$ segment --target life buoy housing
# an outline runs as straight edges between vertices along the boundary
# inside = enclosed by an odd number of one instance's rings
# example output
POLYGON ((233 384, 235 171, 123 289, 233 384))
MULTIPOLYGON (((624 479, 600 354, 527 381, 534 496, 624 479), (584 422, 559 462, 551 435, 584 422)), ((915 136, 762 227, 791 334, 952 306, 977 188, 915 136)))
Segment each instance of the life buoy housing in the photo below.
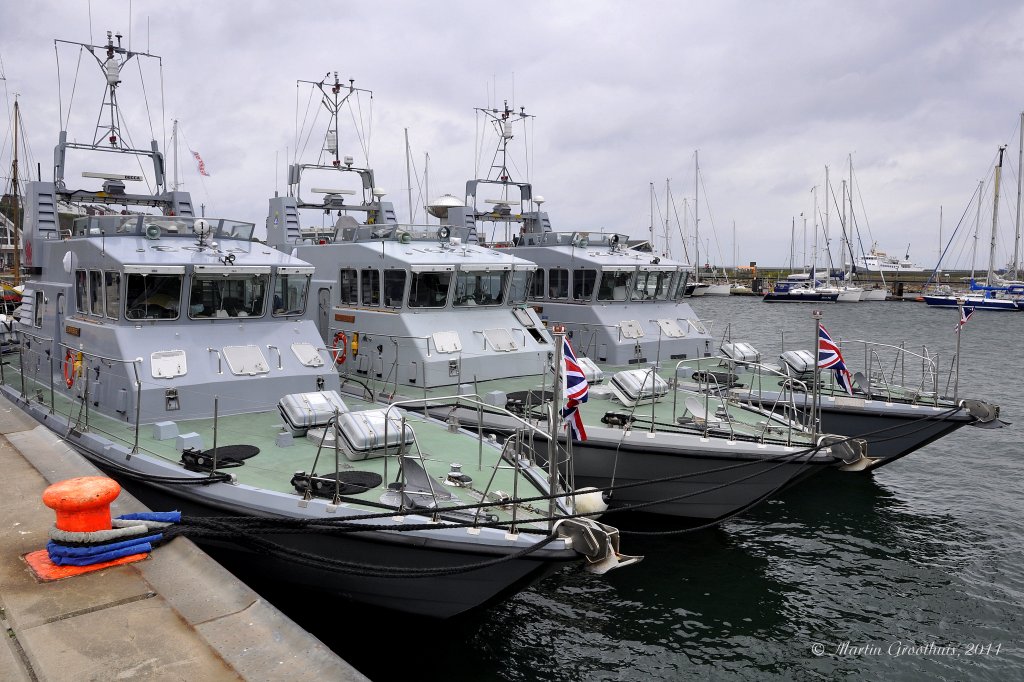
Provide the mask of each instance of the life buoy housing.
POLYGON ((340 365, 344 364, 347 358, 348 346, 348 338, 344 331, 338 331, 333 338, 332 346, 333 350, 332 354, 336 364, 340 365))
POLYGON ((63 374, 67 388, 72 388, 75 382, 76 376, 80 373, 81 365, 81 359, 79 355, 68 349, 65 356, 63 364, 63 374))

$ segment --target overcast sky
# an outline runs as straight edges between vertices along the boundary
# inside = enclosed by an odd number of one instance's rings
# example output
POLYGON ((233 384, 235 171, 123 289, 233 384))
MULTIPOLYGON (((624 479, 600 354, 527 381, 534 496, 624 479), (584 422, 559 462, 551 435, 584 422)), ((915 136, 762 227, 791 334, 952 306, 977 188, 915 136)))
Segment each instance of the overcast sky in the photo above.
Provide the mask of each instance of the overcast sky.
MULTIPOLYGON (((626 2, 353 2, 21 0, 0 4, 0 48, 7 110, 19 92, 31 156, 21 164, 52 178, 52 150, 60 125, 54 39, 103 43, 106 30, 120 31, 133 49, 162 56, 162 110, 159 68, 150 72, 144 98, 137 79, 126 76, 118 97, 136 119, 128 121, 135 146, 146 146, 150 133, 144 103, 148 101, 156 138, 167 148, 171 118, 180 119, 186 145, 202 155, 211 176, 200 180, 192 163, 180 159, 185 186, 210 214, 264 224, 268 197, 283 187, 286 151, 296 150, 296 80, 319 80, 330 70, 373 92, 373 103, 361 98, 371 164, 403 221, 408 220, 405 130, 420 177, 429 153, 429 198, 448 192, 460 196, 477 170, 477 108, 508 100, 533 115, 527 144, 533 159, 516 165, 521 178, 528 173, 557 230, 612 230, 646 238, 651 220, 650 183, 657 189, 658 247, 663 250, 666 179, 679 214, 694 210, 694 152, 699 149, 701 261, 733 264, 733 222, 739 263, 788 264, 793 222, 798 265, 803 256, 803 213, 812 242, 816 195, 819 227, 824 221, 826 165, 837 198, 852 154, 856 218, 864 250, 876 239, 880 248, 932 267, 944 242, 966 213, 959 235, 973 235, 978 217, 972 197, 984 179, 978 263, 986 263, 992 216, 992 171, 999 145, 1008 145, 1002 178, 998 266, 1011 259, 1016 208, 1024 35, 1024 4, 1017 2, 626 2)), ((81 60, 69 133, 78 140, 93 135, 103 89, 95 63, 81 60)), ((66 115, 77 65, 77 52, 60 48, 61 98, 66 115)), ((343 129, 341 152, 365 161, 359 143, 343 129)), ((680 256, 678 228, 671 213, 672 255, 680 256)), ((2 127, 4 164, 10 165, 10 131, 2 127)), ((830 236, 839 237, 838 209, 831 207, 830 236)), ((950 250, 969 265, 965 238, 950 250)))

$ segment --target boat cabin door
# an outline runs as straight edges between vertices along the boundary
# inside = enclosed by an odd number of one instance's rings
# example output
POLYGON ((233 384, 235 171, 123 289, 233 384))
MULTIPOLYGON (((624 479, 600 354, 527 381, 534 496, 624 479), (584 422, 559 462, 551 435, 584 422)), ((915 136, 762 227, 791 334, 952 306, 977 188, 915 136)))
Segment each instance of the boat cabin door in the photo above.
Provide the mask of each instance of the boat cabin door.
POLYGON ((329 332, 329 314, 331 306, 330 295, 332 291, 328 288, 320 288, 318 291, 318 307, 317 326, 322 338, 328 338, 329 332))

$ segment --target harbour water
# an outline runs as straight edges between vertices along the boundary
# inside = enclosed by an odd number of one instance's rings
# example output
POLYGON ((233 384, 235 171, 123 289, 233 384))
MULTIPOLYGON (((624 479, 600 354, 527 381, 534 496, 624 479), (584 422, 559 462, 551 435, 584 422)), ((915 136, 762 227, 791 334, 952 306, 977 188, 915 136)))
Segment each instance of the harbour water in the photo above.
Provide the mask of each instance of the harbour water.
MULTIPOLYGON (((687 534, 673 522, 651 517, 617 518, 624 552, 645 555, 643 563, 599 577, 574 570, 563 571, 499 604, 457 620, 438 623, 297 598, 260 585, 258 589, 371 679, 464 680, 788 680, 799 679, 1002 680, 1019 678, 1024 667, 1024 525, 1021 520, 1024 411, 1024 375, 1020 361, 1021 314, 978 311, 963 332, 960 394, 997 403, 1010 427, 993 431, 966 427, 869 476, 828 472, 717 528, 687 534)), ((929 309, 921 303, 765 304, 755 297, 690 299, 701 319, 714 322, 716 337, 730 320, 734 339, 749 341, 773 361, 781 349, 780 331, 785 331, 786 349, 810 348, 815 338, 811 310, 819 307, 832 338, 925 345, 948 366, 955 346, 956 311, 929 309)), ((846 357, 853 370, 860 369, 860 358, 846 357)))

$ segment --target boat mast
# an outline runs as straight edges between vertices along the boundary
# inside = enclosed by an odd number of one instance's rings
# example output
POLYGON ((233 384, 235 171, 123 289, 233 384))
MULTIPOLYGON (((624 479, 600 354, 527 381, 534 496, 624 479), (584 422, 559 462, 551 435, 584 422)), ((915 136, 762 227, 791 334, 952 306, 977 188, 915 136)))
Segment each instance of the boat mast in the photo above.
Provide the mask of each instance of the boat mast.
POLYGON ((975 273, 980 224, 981 206, 984 180, 979 180, 979 188, 977 194, 978 198, 977 207, 975 231, 974 235, 972 252, 971 275, 972 281, 975 277, 975 273))
POLYGON ((178 120, 174 119, 172 123, 172 132, 173 174, 172 191, 178 191, 179 187, 178 162, 178 120))
POLYGON ((649 223, 650 247, 653 254, 655 251, 654 222, 654 186, 653 182, 649 182, 650 219, 649 223))
POLYGON ((829 229, 830 203, 831 194, 829 178, 829 168, 827 164, 825 167, 825 177, 826 209, 824 223, 824 232, 826 252, 826 285, 829 285, 831 281, 831 255, 829 239, 829 229))
POLYGON ((1001 173, 1003 157, 1006 146, 1002 144, 999 148, 999 155, 994 176, 994 196, 992 226, 990 240, 990 251, 986 285, 991 286, 993 281, 996 246, 996 237, 998 218, 998 207, 1001 173))
POLYGON ((14 109, 14 128, 12 170, 13 229, 13 280, 14 286, 20 285, 20 272, 21 268, 20 249, 20 223, 19 214, 20 210, 18 198, 19 194, 18 167, 18 130, 20 123, 20 112, 18 100, 15 96, 14 109))
POLYGON ((695 219, 694 226, 695 250, 695 282, 700 282, 700 276, 699 237, 699 170, 698 149, 694 151, 695 166, 695 189, 694 212, 695 219))
POLYGON ((666 178, 666 203, 665 226, 665 232, 664 236, 665 240, 665 258, 671 258, 670 237, 670 216, 668 207, 669 207, 671 199, 670 186, 670 179, 666 178))
POLYGON ((1018 166, 1018 185, 1015 228, 1015 237, 1013 259, 1011 263, 1013 272, 1013 279, 1020 280, 1019 269, 1019 260, 1021 237, 1021 218, 1022 186, 1021 169, 1024 164, 1024 112, 1021 112, 1019 153, 1018 166))
POLYGON ((404 133, 406 153, 406 163, 407 179, 408 195, 409 213, 410 217, 409 220, 410 224, 414 223, 414 212, 412 196, 410 161, 410 150, 408 136, 408 129, 404 128, 404 133))

